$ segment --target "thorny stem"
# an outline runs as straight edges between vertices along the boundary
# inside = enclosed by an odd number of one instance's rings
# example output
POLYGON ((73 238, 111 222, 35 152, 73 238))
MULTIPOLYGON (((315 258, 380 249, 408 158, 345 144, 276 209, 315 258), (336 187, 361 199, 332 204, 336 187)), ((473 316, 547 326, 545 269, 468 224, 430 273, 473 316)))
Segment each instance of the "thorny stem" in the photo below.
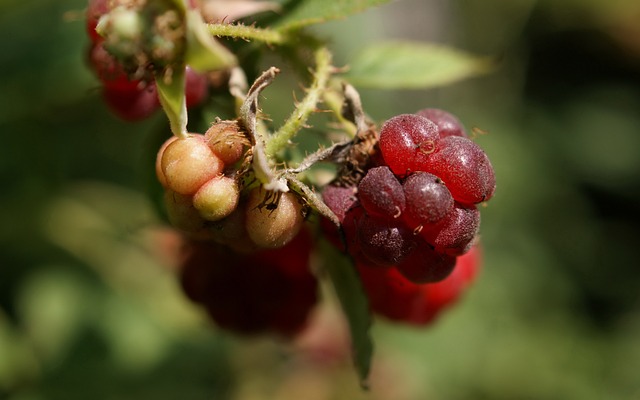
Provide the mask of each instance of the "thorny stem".
POLYGON ((303 127, 311 114, 317 109, 317 105, 326 89, 332 71, 331 60, 331 54, 326 47, 321 47, 315 53, 316 69, 313 75, 314 80, 305 97, 297 106, 295 110, 283 125, 268 141, 266 145, 266 152, 267 156, 272 157, 279 151, 284 148, 289 144, 289 140, 303 127))
POLYGON ((287 42, 287 36, 277 31, 250 26, 234 24, 224 24, 218 23, 216 24, 207 24, 208 30, 212 35, 220 37, 228 37, 246 40, 255 40, 271 44, 281 45, 287 42))

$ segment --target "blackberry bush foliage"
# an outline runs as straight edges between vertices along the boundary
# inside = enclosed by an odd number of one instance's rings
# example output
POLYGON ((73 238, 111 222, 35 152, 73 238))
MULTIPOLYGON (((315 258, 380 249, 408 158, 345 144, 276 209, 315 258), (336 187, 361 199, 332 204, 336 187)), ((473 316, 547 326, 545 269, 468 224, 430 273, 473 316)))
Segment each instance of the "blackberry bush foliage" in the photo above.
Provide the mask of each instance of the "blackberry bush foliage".
POLYGON ((308 315, 319 300, 319 279, 330 280, 350 324, 356 368, 364 385, 373 350, 368 330, 374 314, 396 323, 424 326, 459 298, 474 278, 480 263, 478 237, 480 218, 478 205, 492 199, 496 180, 488 156, 468 135, 458 118, 442 109, 426 108, 377 123, 366 113, 355 87, 428 88, 485 71, 484 62, 462 52, 414 43, 399 45, 378 44, 364 50, 345 68, 333 65, 330 50, 322 40, 305 31, 305 27, 354 13, 386 0, 342 1, 329 8, 320 0, 305 0, 279 6, 267 2, 221 3, 220 15, 211 12, 210 2, 174 0, 90 0, 87 8, 88 64, 99 81, 104 102, 121 119, 133 121, 149 118, 162 110, 169 121, 156 152, 155 174, 162 193, 163 215, 186 238, 179 279, 187 297, 203 308, 218 327, 241 335, 274 334, 290 339, 304 328, 308 315), (277 65, 258 67, 261 55, 277 51, 305 87, 303 98, 292 102, 292 114, 279 126, 260 113, 269 98, 261 95, 281 73, 277 65), (330 113, 331 119, 313 128, 326 134, 315 152, 299 158, 295 142, 308 131, 310 117, 321 110, 330 113), (336 174, 329 183, 319 185, 316 164, 334 163, 336 174), (329 135, 343 138, 329 143, 329 135))

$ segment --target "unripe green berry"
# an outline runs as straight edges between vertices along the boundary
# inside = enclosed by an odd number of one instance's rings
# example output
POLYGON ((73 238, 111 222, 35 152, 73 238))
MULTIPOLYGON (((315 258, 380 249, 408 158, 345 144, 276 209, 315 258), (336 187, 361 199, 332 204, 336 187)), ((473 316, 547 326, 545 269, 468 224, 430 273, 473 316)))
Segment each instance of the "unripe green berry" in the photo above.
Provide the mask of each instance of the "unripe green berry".
POLYGON ((279 193, 266 191, 261 188, 256 188, 250 192, 246 208, 246 227, 250 238, 257 246, 265 248, 275 248, 285 246, 300 230, 304 221, 302 213, 302 208, 297 195, 291 192, 279 193))
POLYGON ((192 195, 196 193, 200 187, 208 181, 222 173, 224 166, 223 162, 214 154, 206 143, 203 135, 196 134, 192 134, 187 137, 175 140, 168 144, 160 156, 160 181, 165 183, 165 187, 181 194, 188 195, 192 195))
POLYGON ((121 39, 135 40, 139 38, 142 33, 143 23, 137 11, 135 10, 124 7, 117 7, 111 11, 109 16, 112 24, 112 32, 121 39))
POLYGON ((204 184, 195 194, 193 200, 193 204, 203 218, 209 221, 216 221, 226 217, 230 214, 237 208, 239 197, 239 190, 238 185, 234 179, 223 176, 217 176, 204 184))

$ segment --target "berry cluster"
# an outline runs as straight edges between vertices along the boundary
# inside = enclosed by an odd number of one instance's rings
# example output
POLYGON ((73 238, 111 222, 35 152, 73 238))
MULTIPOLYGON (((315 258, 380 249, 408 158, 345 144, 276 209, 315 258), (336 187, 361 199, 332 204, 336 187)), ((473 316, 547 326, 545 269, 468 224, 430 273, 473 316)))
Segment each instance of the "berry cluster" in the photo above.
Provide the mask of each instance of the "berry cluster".
POLYGON ((480 214, 476 205, 491 198, 495 189, 495 178, 492 166, 486 154, 468 137, 459 121, 453 115, 438 109, 427 109, 414 114, 404 114, 391 118, 382 125, 379 138, 379 153, 372 156, 373 164, 356 186, 328 185, 323 192, 324 201, 342 224, 343 243, 333 241, 352 256, 361 271, 380 269, 386 272, 370 272, 396 280, 401 276, 403 280, 418 284, 439 282, 450 276, 456 265, 456 259, 471 250, 479 228, 480 214))
POLYGON ((217 121, 203 134, 191 134, 184 138, 170 137, 158 151, 156 162, 156 174, 165 191, 165 204, 170 222, 177 228, 195 238, 211 240, 245 253, 260 248, 273 248, 282 247, 298 234, 304 223, 304 209, 297 194, 292 192, 278 193, 267 191, 260 186, 248 187, 243 196, 239 173, 249 146, 249 142, 237 121, 217 121))
MULTIPOLYGON (((135 121, 147 118, 160 108, 155 82, 146 70, 153 66, 123 65, 108 49, 108 42, 95 31, 101 17, 111 13, 109 21, 111 29, 127 30, 120 25, 137 25, 131 21, 137 14, 130 13, 124 2, 104 0, 90 0, 87 10, 87 18, 86 27, 91 43, 88 53, 88 64, 102 84, 101 93, 106 105, 119 117, 128 121, 135 121)), ((195 71, 187 66, 185 71, 186 77, 186 99, 187 107, 191 107, 202 103, 207 96, 208 90, 208 80, 206 76, 195 71)))
POLYGON ((310 234, 304 229, 283 248, 262 250, 249 254, 241 254, 229 251, 221 245, 209 242, 192 242, 182 263, 181 282, 185 293, 193 301, 202 305, 219 327, 241 334, 248 335, 264 333, 274 333, 284 337, 292 337, 306 326, 309 314, 318 300, 316 279, 309 267, 309 262, 312 246, 310 234))

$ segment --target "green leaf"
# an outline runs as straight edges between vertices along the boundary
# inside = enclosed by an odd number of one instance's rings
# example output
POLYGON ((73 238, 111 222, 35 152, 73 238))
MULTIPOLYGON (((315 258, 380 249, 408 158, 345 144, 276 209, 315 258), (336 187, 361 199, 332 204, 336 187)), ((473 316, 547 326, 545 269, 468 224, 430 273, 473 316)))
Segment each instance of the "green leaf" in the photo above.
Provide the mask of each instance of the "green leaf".
POLYGON ((275 24, 275 28, 282 30, 280 31, 298 29, 305 26, 324 22, 330 20, 343 18, 363 11, 369 8, 387 3, 391 0, 308 0, 302 2, 294 8, 284 17, 275 24))
POLYGON ((478 57, 465 52, 444 46, 434 44, 413 42, 386 42, 375 44, 366 48, 350 63, 350 67, 344 77, 355 86, 371 88, 392 89, 422 89, 446 85, 467 78, 488 72, 493 68, 493 62, 487 58, 478 57))
POLYGON ((351 260, 326 241, 322 240, 320 244, 321 250, 327 261, 325 267, 331 279, 334 288, 348 322, 352 341, 354 362, 362 387, 367 388, 367 379, 369 374, 373 352, 373 343, 369 333, 372 321, 367 298, 362 287, 358 274, 351 260))
POLYGON ((188 10, 186 14, 187 32, 187 48, 185 56, 185 62, 191 67, 201 72, 225 69, 237 65, 237 58, 225 47, 210 35, 207 25, 203 20, 201 14, 196 10, 188 10))
POLYGON ((157 76, 156 83, 160 102, 170 122, 171 131, 178 137, 183 137, 187 135, 187 122, 188 118, 186 105, 185 90, 185 67, 174 71, 169 79, 163 76, 157 76))

